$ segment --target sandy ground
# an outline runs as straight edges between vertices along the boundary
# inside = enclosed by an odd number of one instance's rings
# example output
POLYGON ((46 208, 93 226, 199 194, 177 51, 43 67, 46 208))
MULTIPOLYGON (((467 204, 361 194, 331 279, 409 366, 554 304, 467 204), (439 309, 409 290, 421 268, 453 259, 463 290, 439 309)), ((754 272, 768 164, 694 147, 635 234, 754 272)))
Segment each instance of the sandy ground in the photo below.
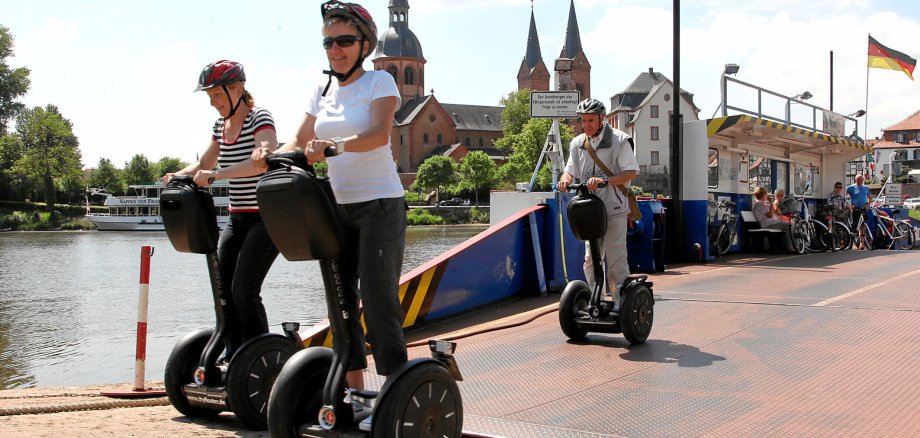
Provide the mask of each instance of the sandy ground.
MULTIPOLYGON (((100 396, 100 392, 121 391, 130 391, 133 385, 127 382, 122 385, 95 385, 78 387, 17 389, 0 391, 0 434, 1 438, 20 437, 269 437, 268 433, 248 430, 229 412, 210 419, 190 419, 183 416, 170 405, 165 397, 126 399, 100 396), (23 413, 19 412, 43 412, 39 413, 23 413)), ((162 387, 162 382, 149 382, 148 387, 155 388, 162 387)))

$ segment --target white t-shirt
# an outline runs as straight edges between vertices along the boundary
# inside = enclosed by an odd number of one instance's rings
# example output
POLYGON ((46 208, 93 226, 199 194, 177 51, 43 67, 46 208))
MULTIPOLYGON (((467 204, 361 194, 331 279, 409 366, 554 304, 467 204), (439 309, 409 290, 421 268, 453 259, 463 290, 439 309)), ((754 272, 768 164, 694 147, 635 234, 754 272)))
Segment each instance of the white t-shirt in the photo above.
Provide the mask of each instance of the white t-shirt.
MULTIPOLYGON (((341 88, 337 80, 333 79, 325 96, 321 96, 327 81, 321 81, 307 105, 307 113, 317 118, 314 126, 317 139, 327 139, 335 137, 346 137, 365 131, 371 124, 371 105, 374 100, 395 95, 398 107, 400 103, 399 93, 392 76, 387 71, 364 71, 358 80, 341 88)), ((329 179, 338 204, 345 204, 363 202, 375 199, 404 197, 404 192, 397 171, 389 141, 368 152, 345 152, 333 157, 327 158, 329 179)))

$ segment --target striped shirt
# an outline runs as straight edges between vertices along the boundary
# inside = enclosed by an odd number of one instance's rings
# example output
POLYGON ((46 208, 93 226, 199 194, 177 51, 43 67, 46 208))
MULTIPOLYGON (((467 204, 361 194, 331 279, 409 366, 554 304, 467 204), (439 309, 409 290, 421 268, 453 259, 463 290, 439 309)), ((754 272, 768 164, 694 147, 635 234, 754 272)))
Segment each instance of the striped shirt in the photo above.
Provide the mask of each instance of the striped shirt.
MULTIPOLYGON (((250 158, 256 145, 255 134, 264 129, 275 130, 272 114, 268 110, 260 108, 253 108, 246 117, 239 135, 236 139, 225 138, 224 131, 225 118, 219 118, 214 124, 212 137, 220 146, 218 162, 219 169, 223 169, 250 158)), ((256 186, 261 174, 246 177, 232 178, 229 182, 230 212, 258 212, 258 206, 256 198, 256 186)))

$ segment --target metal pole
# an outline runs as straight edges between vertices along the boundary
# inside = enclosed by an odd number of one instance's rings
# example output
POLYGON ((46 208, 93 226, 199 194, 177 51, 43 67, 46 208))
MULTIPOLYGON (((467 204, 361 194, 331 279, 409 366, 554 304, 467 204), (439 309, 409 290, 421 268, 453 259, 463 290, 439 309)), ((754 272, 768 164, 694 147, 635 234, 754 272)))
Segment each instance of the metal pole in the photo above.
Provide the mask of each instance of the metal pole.
MULTIPOLYGON (((673 92, 673 110, 671 119, 670 158, 671 171, 669 188, 671 193, 672 206, 670 214, 674 214, 674 220, 668 222, 675 225, 672 230, 668 230, 669 238, 674 240, 674 247, 682 254, 683 243, 682 228, 683 224, 682 215, 682 196, 680 192, 681 182, 680 123, 680 111, 679 103, 681 99, 680 87, 680 0, 673 0, 673 67, 674 71, 673 92)), ((727 109, 723 106, 723 112, 727 109)))
POLYGON ((830 54, 830 99, 829 110, 833 112, 833 56, 833 52, 831 49, 830 54))

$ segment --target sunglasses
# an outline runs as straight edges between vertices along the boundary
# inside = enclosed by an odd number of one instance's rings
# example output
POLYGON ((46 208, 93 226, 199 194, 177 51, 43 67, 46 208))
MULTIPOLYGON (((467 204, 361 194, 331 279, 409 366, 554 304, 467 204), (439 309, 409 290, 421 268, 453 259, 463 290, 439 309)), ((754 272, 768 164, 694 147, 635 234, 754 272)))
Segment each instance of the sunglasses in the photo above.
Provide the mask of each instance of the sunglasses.
POLYGON ((844 187, 840 186, 836 186, 833 188, 837 189, 841 189, 844 187))
POLYGON ((356 42, 362 38, 356 35, 342 35, 335 37, 327 37, 323 39, 323 47, 327 50, 331 49, 334 43, 343 48, 349 47, 356 43, 356 42))

